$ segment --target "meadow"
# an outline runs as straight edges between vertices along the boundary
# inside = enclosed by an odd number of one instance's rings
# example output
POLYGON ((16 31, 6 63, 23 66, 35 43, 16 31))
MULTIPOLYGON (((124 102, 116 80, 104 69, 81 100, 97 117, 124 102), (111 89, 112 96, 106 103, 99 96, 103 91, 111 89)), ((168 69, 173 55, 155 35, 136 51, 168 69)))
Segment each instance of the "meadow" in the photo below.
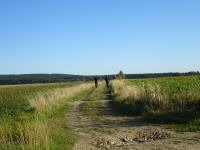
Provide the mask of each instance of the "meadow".
POLYGON ((73 145, 74 139, 72 134, 64 122, 64 115, 67 110, 69 106, 67 103, 67 101, 80 98, 92 89, 92 83, 70 82, 67 83, 53 84, 41 84, 6 86, 0 86, 0 149, 66 149, 73 145))
POLYGON ((142 115, 145 119, 154 123, 160 123, 173 124, 173 126, 176 130, 185 131, 193 131, 200 130, 200 76, 191 76, 187 77, 179 77, 159 78, 155 78, 132 80, 117 80, 112 83, 112 95, 114 99, 114 106, 116 110, 122 113, 130 115, 142 115))
MULTIPOLYGON (((131 116, 134 124, 134 117, 138 116, 142 118, 142 122, 146 121, 151 124, 159 124, 166 125, 172 129, 178 131, 200 131, 200 76, 189 76, 185 77, 165 77, 161 78, 135 79, 129 79, 113 80, 110 87, 106 87, 102 81, 98 89, 94 89, 93 83, 87 82, 70 82, 62 83, 40 84, 14 85, 8 85, 0 86, 0 149, 16 150, 20 149, 41 150, 45 149, 49 150, 66 149, 72 149, 74 145, 78 141, 77 136, 73 129, 76 127, 70 127, 70 118, 73 123, 73 117, 67 116, 71 109, 70 102, 74 103, 77 100, 82 102, 77 110, 75 114, 86 119, 90 118, 91 127, 95 128, 95 132, 107 133, 111 133, 110 129, 104 126, 106 120, 105 121, 104 111, 108 110, 111 117, 107 119, 117 119, 116 115, 119 114, 122 122, 124 118, 120 115, 131 116), (97 126, 98 121, 102 123, 102 126, 97 126), (108 103, 104 102, 108 99, 108 103)), ((113 122, 110 122, 111 127, 113 122)), ((77 118, 75 117, 75 123, 77 118)))

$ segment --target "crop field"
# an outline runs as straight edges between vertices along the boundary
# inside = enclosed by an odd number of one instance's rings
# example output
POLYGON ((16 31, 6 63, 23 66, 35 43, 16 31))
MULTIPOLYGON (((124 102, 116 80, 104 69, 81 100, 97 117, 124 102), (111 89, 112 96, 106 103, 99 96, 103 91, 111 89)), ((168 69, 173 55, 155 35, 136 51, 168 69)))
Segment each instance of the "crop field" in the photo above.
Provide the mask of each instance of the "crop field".
POLYGON ((181 77, 167 78, 145 79, 137 80, 115 81, 113 83, 113 96, 115 99, 114 104, 117 109, 124 113, 131 115, 141 115, 146 116, 147 119, 154 122, 165 123, 190 123, 185 130, 200 130, 200 123, 199 119, 200 113, 200 76, 191 76, 189 77, 181 77))

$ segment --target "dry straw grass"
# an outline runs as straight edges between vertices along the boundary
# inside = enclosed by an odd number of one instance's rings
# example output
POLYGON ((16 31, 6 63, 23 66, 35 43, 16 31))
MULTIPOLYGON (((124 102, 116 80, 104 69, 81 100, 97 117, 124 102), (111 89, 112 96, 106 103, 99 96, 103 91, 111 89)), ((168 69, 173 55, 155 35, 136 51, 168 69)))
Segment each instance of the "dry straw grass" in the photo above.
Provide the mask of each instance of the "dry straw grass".
POLYGON ((58 105, 60 102, 64 101, 64 98, 67 98, 77 94, 84 90, 88 89, 92 87, 92 84, 90 83, 81 84, 73 87, 63 88, 59 88, 47 91, 48 92, 42 92, 38 93, 33 97, 29 98, 29 102, 31 106, 31 107, 35 108, 39 110, 45 109, 49 109, 54 106, 58 105))
POLYGON ((126 85, 124 81, 120 80, 116 80, 112 82, 113 92, 114 96, 119 100, 135 99, 135 100, 140 98, 141 94, 139 89, 135 86, 126 85))
POLYGON ((146 87, 144 87, 144 91, 142 99, 145 101, 148 101, 150 104, 160 108, 161 109, 168 109, 170 104, 169 103, 167 94, 162 92, 161 89, 161 87, 157 84, 156 83, 152 84, 148 83, 146 87))
MULTIPOLYGON (((134 106, 139 107, 155 107, 163 109, 167 109, 170 105, 169 106, 169 101, 167 101, 168 98, 166 94, 164 93, 162 93, 160 86, 157 84, 148 84, 141 87, 143 88, 140 88, 134 85, 128 85, 122 80, 115 80, 117 81, 113 81, 112 85, 113 89, 113 94, 116 100, 121 103, 129 105, 131 104, 134 106)), ((140 108, 136 108, 139 109, 141 109, 140 108)), ((150 109, 152 108, 147 108, 150 109)), ((142 109, 144 108, 141 108, 142 109)))

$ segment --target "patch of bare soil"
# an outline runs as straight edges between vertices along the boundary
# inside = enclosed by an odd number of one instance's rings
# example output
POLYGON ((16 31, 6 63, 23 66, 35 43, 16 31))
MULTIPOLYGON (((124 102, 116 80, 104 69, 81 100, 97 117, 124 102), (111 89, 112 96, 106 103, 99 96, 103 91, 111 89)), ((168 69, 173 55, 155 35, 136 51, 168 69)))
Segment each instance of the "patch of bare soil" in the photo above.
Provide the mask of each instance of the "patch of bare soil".
POLYGON ((73 106, 67 116, 70 123, 74 131, 79 137, 79 142, 74 146, 74 150, 142 150, 146 149, 151 150, 200 150, 200 132, 188 133, 176 133, 165 128, 161 126, 152 125, 144 122, 138 117, 133 117, 121 116, 114 112, 111 108, 110 104, 110 100, 104 100, 100 101, 100 104, 98 109, 102 111, 102 118, 97 120, 92 119, 88 116, 83 115, 80 111, 80 105, 84 103, 90 103, 91 101, 80 100, 72 103, 72 107, 73 106))

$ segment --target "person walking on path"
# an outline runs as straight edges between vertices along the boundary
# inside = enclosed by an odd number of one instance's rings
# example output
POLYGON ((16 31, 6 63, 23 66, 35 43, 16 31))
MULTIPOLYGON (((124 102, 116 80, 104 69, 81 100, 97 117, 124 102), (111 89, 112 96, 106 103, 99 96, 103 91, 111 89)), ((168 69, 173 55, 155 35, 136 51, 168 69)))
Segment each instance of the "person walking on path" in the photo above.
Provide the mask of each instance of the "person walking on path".
POLYGON ((107 75, 105 78, 106 86, 109 87, 109 79, 107 75))
POLYGON ((98 78, 96 77, 94 77, 95 85, 96 88, 98 88, 98 78))

